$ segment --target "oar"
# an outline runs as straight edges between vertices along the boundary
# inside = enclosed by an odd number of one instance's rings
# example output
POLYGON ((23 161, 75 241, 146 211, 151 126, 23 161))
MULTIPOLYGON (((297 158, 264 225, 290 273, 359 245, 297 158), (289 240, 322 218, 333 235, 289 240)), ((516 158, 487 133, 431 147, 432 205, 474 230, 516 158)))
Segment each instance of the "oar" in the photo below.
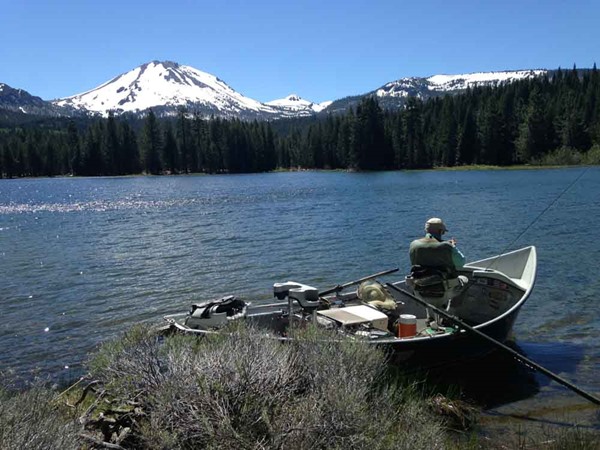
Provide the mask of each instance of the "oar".
POLYGON ((518 361, 533 368, 559 383, 563 385, 595 404, 600 406, 600 399, 567 381, 549 370, 529 359, 507 346, 465 323, 461 320, 436 307, 408 292, 390 283, 385 283, 389 288, 408 296, 420 304, 432 310, 436 313, 448 319, 460 327, 486 340, 495 346, 509 353, 518 361))
POLYGON ((321 292, 317 295, 322 296, 327 295, 335 292, 339 292, 345 288, 354 285, 359 284, 365 281, 381 276, 397 272, 399 268, 392 269, 373 274, 362 278, 339 285, 321 292))

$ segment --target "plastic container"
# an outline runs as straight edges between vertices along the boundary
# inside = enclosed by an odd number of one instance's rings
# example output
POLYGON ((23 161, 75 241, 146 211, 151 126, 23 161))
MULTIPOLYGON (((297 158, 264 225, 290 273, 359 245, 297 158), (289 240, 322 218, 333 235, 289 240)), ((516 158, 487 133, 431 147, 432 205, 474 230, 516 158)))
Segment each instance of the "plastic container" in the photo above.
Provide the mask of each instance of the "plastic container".
POLYGON ((398 337, 404 338, 415 337, 416 333, 417 320, 415 315, 407 314, 400 315, 398 330, 398 337))

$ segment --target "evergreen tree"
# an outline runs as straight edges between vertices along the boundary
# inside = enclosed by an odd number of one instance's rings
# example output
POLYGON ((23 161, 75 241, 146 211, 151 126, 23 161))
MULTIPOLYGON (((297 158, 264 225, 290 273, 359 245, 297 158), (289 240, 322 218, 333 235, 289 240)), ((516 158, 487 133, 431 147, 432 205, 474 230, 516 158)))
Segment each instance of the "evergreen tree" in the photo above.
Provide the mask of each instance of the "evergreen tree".
POLYGON ((457 143, 457 152, 456 156, 458 164, 470 165, 471 164, 477 163, 476 155, 479 155, 479 145, 476 122, 472 111, 472 107, 469 106, 463 120, 463 122, 458 134, 457 143))
POLYGON ((123 170, 122 174, 136 174, 141 172, 142 165, 140 159, 139 149, 138 148, 136 135, 134 131, 127 122, 123 122, 121 128, 122 139, 121 152, 122 170, 123 170))
POLYGON ((342 119, 339 123, 336 144, 336 159, 340 162, 338 167, 347 168, 351 167, 350 154, 350 150, 352 135, 352 129, 351 114, 342 119))
POLYGON ((479 139, 481 143, 480 163, 495 165, 499 164, 502 159, 501 153, 506 150, 504 146, 505 142, 505 124, 504 119, 499 110, 496 99, 491 98, 481 111, 479 127, 479 139))
POLYGON ((2 158, 2 165, 4 173, 5 178, 12 178, 16 175, 15 172, 16 161, 14 155, 9 147, 4 146, 2 149, 2 155, 0 155, 2 158))
POLYGON ((431 161, 426 152, 423 138, 422 127, 423 123, 422 110, 422 102, 411 96, 407 101, 406 108, 403 115, 403 137, 402 139, 405 144, 406 152, 406 167, 411 169, 414 168, 426 168, 431 167, 431 161))
POLYGON ((194 116, 192 129, 193 139, 193 144, 190 154, 190 171, 196 173, 206 171, 206 157, 208 145, 208 127, 205 121, 196 113, 194 116))
POLYGON ((83 165, 81 150, 80 140, 77 128, 73 120, 70 120, 68 124, 67 131, 67 138, 68 154, 70 155, 69 166, 69 173, 76 175, 80 175, 82 172, 82 163, 83 165))
POLYGON ((102 127, 101 122, 97 122, 87 129, 84 141, 83 155, 82 174, 87 176, 104 175, 104 170, 101 149, 101 145, 102 127))
POLYGON ((401 114, 397 114, 390 120, 391 136, 394 159, 394 168, 400 169, 408 167, 408 160, 405 141, 404 140, 403 116, 401 114))
POLYGON ((169 123, 166 123, 164 129, 164 137, 162 143, 162 159, 166 168, 167 168, 172 175, 178 172, 179 165, 178 156, 178 150, 176 140, 174 135, 173 130, 169 123))
POLYGON ((322 140, 322 130, 320 124, 317 124, 310 127, 309 129, 307 138, 308 142, 308 155, 310 159, 309 162, 307 160, 308 167, 320 169, 324 167, 323 151, 322 140))
POLYGON ((144 169, 146 173, 155 174, 160 174, 162 170, 162 163, 160 159, 161 139, 160 127, 158 123, 155 115, 151 109, 145 119, 142 134, 141 150, 144 169))
POLYGON ((195 168, 193 162, 194 158, 192 156, 192 140, 190 126, 190 122, 186 117, 186 109, 180 109, 177 116, 176 125, 176 134, 177 146, 179 150, 180 170, 185 173, 189 173, 195 168))
POLYGON ((447 97, 443 103, 440 121, 438 125, 440 130, 439 137, 439 156, 436 160, 443 166, 454 166, 457 159, 457 143, 458 139, 457 134, 457 128, 456 119, 454 113, 454 105, 452 97, 447 97))
POLYGON ((55 147, 53 143, 50 140, 46 145, 45 154, 46 158, 45 162, 44 173, 45 176, 51 177, 55 176, 58 172, 57 167, 57 159, 55 147))
POLYGON ((119 152, 120 154, 119 141, 117 135, 117 130, 114 116, 111 110, 109 114, 104 130, 102 142, 102 148, 101 150, 104 170, 104 174, 109 175, 122 174, 122 168, 120 167, 119 152))
POLYGON ((533 159, 544 153, 548 150, 548 136, 547 123, 544 116, 544 106, 539 88, 535 87, 530 96, 524 119, 519 128, 519 133, 516 144, 517 154, 519 162, 529 162, 533 159))

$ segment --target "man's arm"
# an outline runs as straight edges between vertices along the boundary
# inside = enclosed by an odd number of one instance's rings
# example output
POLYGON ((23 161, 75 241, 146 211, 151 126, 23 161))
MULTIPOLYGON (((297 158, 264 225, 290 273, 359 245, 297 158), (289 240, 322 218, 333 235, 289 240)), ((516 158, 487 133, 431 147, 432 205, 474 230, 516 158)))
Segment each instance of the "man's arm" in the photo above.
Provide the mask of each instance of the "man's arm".
POLYGON ((447 241, 452 247, 452 258, 455 268, 459 268, 464 266, 466 259, 464 255, 456 246, 457 241, 454 237, 447 241))
POLYGON ((452 250, 452 258, 455 268, 459 268, 464 266, 466 259, 465 257, 459 249, 453 245, 452 250))

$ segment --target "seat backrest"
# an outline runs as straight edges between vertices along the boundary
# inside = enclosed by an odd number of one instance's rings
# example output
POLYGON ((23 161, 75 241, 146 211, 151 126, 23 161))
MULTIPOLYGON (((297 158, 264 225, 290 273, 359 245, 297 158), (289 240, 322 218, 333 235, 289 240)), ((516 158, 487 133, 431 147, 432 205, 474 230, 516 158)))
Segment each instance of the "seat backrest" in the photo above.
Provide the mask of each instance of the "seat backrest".
POLYGON ((442 269, 434 267, 412 266, 410 275, 407 277, 407 281, 412 287, 414 291, 424 297, 442 298, 446 295, 448 280, 450 278, 448 273, 442 269))
POLYGON ((425 267, 436 267, 445 270, 455 270, 453 258, 453 245, 448 241, 439 241, 431 237, 427 236, 426 237, 412 241, 409 248, 409 256, 412 265, 419 265, 425 267))

